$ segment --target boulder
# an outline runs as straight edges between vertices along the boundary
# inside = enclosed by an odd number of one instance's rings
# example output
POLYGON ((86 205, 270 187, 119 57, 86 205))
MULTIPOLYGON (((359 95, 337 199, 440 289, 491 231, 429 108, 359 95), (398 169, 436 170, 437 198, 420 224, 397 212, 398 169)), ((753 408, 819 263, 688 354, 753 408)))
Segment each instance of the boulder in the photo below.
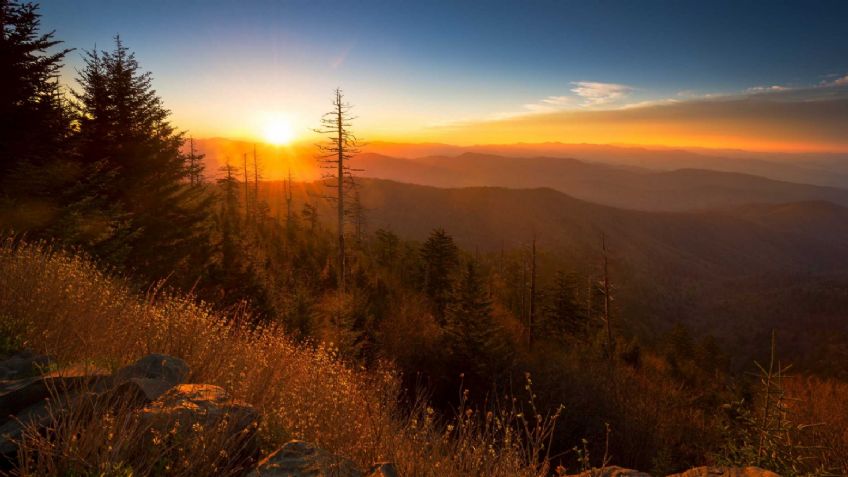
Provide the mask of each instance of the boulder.
POLYGON ((139 405, 146 405, 156 400, 173 387, 184 382, 190 371, 188 364, 180 358, 159 354, 150 354, 129 365, 118 370, 114 375, 115 388, 111 392, 122 400, 139 405))
POLYGON ((21 378, 31 377, 40 373, 48 368, 54 362, 49 357, 37 354, 28 350, 24 350, 0 361, 0 380, 20 379, 21 378))
POLYGON ((586 471, 579 474, 575 474, 569 477, 651 477, 651 475, 637 470, 629 469, 616 466, 608 466, 601 468, 597 468, 586 471))
POLYGON ((115 374, 116 382, 122 382, 134 378, 138 378, 159 380, 170 383, 174 386, 183 382, 189 374, 190 369, 187 363, 183 360, 176 357, 160 354, 151 354, 141 358, 132 364, 119 369, 115 374))
POLYGON ((225 390, 217 386, 202 384, 179 384, 170 389, 149 405, 144 408, 142 413, 152 421, 164 419, 169 420, 178 419, 182 422, 199 423, 203 425, 212 425, 224 418, 241 430, 255 425, 259 418, 258 412, 250 406, 233 400, 225 390))
POLYGON ((52 419, 50 410, 50 406, 47 400, 42 400, 20 411, 13 418, 7 419, 0 427, 0 469, 7 469, 12 467, 14 463, 18 449, 18 443, 26 427, 32 425, 43 428, 49 425, 52 419))
POLYGON ((90 375, 71 373, 55 372, 39 377, 28 378, 12 381, 7 381, 0 383, 0 422, 30 406, 51 397, 51 395, 62 396, 75 393, 83 389, 98 389, 104 387, 104 382, 109 380, 109 376, 99 375, 90 375))
POLYGON ((673 474, 667 477, 780 477, 777 473, 756 467, 708 467, 704 466, 691 469, 681 473, 673 474))
POLYGON ((66 408, 73 401, 88 391, 107 386, 109 376, 95 374, 89 375, 72 371, 49 373, 40 377, 28 378, 0 383, 0 468, 6 468, 12 463, 17 451, 18 442, 26 427, 32 425, 40 429, 48 427, 57 413, 66 408))
MULTIPOLYGON (((310 444, 302 441, 290 441, 261 461, 248 477, 364 477, 364 473, 357 469, 353 462, 310 444)), ((397 474, 387 474, 373 473, 369 476, 378 477, 382 475, 389 477, 397 474)), ((377 473, 382 469, 376 469, 377 473)))

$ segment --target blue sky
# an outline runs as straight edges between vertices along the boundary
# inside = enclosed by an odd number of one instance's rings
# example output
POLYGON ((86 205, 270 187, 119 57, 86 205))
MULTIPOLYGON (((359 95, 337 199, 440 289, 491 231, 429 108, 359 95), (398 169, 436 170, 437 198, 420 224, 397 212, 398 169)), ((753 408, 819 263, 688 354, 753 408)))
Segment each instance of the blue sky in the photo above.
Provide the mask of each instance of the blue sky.
MULTIPOLYGON (((662 1, 455 2, 407 1, 202 1, 50 0, 42 2, 43 26, 57 30, 57 37, 76 48, 108 47, 117 32, 137 55, 144 69, 153 71, 156 85, 180 125, 207 135, 222 134, 249 135, 264 115, 283 111, 302 129, 317 121, 335 86, 341 86, 358 108, 364 129, 389 136, 452 121, 483 120, 543 108, 617 108, 645 101, 739 93, 758 87, 806 88, 834 81, 848 74, 848 2, 662 1)), ((72 52, 66 74, 71 77, 81 54, 72 52)))

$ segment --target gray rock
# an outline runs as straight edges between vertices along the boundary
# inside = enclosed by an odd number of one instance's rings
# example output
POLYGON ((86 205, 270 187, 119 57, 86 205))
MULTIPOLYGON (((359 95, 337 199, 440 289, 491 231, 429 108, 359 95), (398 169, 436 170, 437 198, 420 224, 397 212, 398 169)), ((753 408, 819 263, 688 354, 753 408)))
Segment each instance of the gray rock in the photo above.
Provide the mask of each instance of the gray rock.
POLYGON ((24 350, 0 361, 0 380, 19 379, 34 376, 45 370, 53 363, 52 359, 46 356, 37 354, 28 350, 24 350))
POLYGON ((48 426, 52 419, 50 411, 49 404, 45 399, 22 410, 12 419, 7 419, 0 427, 0 463, 0 467, 6 467, 13 462, 16 457, 19 442, 24 430, 27 426, 34 425, 40 428, 48 426))
POLYGON ((0 383, 0 422, 30 406, 46 399, 53 395, 63 395, 72 394, 82 389, 93 389, 103 387, 102 383, 109 380, 107 376, 99 375, 73 375, 51 374, 40 377, 35 377, 0 383))
POLYGON ((126 366, 118 370, 115 374, 116 385, 132 379, 141 379, 161 381, 167 383, 172 387, 184 382, 190 371, 188 364, 183 360, 179 358, 161 354, 151 354, 143 357, 134 363, 126 366))
MULTIPOLYGON (((248 477, 362 477, 366 475, 358 469, 352 462, 313 445, 302 441, 290 441, 261 461, 254 471, 250 473, 248 477)), ((382 475, 391 476, 393 474, 371 474, 375 477, 382 475)))
POLYGON ((133 363, 118 370, 114 375, 115 388, 110 391, 116 401, 128 402, 134 405, 143 406, 156 400, 166 392, 175 386, 184 382, 190 371, 188 364, 180 358, 159 354, 150 354, 133 363))

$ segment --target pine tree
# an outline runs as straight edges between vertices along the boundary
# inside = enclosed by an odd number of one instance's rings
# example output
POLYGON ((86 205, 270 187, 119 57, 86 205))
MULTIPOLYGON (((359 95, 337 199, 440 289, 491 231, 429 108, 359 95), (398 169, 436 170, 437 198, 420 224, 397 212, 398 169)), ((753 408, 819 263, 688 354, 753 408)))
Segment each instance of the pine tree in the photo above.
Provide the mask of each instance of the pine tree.
POLYGON ((236 266, 236 257, 238 249, 237 236, 239 225, 239 189, 240 185, 237 178, 238 171, 228 162, 220 169, 225 175, 216 181, 220 188, 221 200, 221 206, 220 217, 222 266, 223 270, 230 270, 236 266))
POLYGON ((562 337, 566 335, 579 336, 586 331, 587 320, 585 316, 585 311, 577 300, 576 282, 565 272, 559 271, 556 276, 554 283, 548 293, 549 300, 544 308, 541 327, 545 335, 553 337, 562 337))
POLYGON ((203 185, 203 173, 205 168, 203 162, 205 155, 196 153, 193 137, 189 137, 189 148, 188 171, 190 185, 194 186, 203 185))
POLYGON ((185 137, 168 122, 170 114, 152 87, 152 75, 142 71, 134 55, 116 36, 114 51, 89 51, 78 80, 82 89, 76 94, 79 128, 78 139, 80 160, 90 168, 91 183, 88 192, 108 201, 118 209, 110 211, 108 220, 123 222, 123 234, 112 234, 106 241, 113 251, 118 244, 125 252, 124 256, 114 257, 150 277, 161 277, 181 269, 193 275, 184 277, 193 281, 207 255, 206 220, 211 198, 202 187, 191 187, 188 182, 191 175, 191 156, 181 152, 185 137))
POLYGON ((493 378, 503 367, 505 362, 509 357, 501 328, 493 318, 493 306, 477 264, 473 261, 469 261, 456 287, 450 304, 447 309, 447 328, 451 352, 458 365, 485 378, 493 378))
POLYGON ((453 275, 459 264, 459 251, 451 236, 445 233, 444 229, 438 228, 433 231, 422 247, 420 253, 423 263, 423 283, 424 291, 433 304, 434 314, 440 323, 444 325, 445 311, 451 295, 453 275))
POLYGON ((70 118, 58 84, 58 73, 65 55, 71 50, 63 49, 51 53, 47 51, 62 43, 54 38, 54 32, 40 33, 40 18, 37 5, 6 0, 0 0, 0 89, 0 193, 7 192, 12 182, 16 182, 16 194, 43 193, 46 186, 55 184, 32 184, 45 178, 44 171, 20 170, 21 168, 40 167, 64 154, 64 144, 70 131, 70 118))

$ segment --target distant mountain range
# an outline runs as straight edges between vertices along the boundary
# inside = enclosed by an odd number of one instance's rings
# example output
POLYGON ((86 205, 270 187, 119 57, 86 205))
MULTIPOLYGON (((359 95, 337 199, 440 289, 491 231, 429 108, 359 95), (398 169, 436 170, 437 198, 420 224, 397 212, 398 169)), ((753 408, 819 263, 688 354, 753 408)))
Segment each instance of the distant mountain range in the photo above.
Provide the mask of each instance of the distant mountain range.
POLYGON ((584 162, 597 163, 665 171, 688 168, 744 173, 782 181, 848 188, 848 153, 779 153, 713 149, 684 149, 619 145, 574 144, 556 143, 459 146, 431 143, 417 144, 374 142, 365 147, 364 151, 392 157, 411 159, 429 156, 456 156, 467 153, 513 157, 549 157, 578 159, 584 162))
MULTIPOLYGON (((386 151, 395 155, 364 152, 356 156, 351 165, 362 170, 358 175, 408 183, 448 188, 486 186, 517 188, 548 187, 587 201, 623 208, 656 211, 702 210, 753 203, 778 203, 821 200, 848 206, 848 189, 813 184, 848 184, 848 175, 842 175, 840 162, 834 157, 820 155, 789 162, 782 155, 779 161, 733 157, 713 157, 677 150, 653 150, 607 146, 550 144, 530 145, 458 147, 444 145, 375 143, 367 148, 386 151), (529 155, 534 152, 572 154, 579 159, 572 157, 529 155), (470 149, 496 150, 506 155, 467 151, 470 149), (408 157, 407 156, 435 150, 439 155, 408 157), (794 178, 792 182, 772 177, 794 178)), ((319 177, 312 146, 300 144, 281 148, 258 144, 257 149, 264 178, 280 179, 290 168, 298 181, 310 181, 319 177)), ((213 177, 228 158, 237 168, 241 166, 245 152, 251 161, 254 144, 226 139, 195 140, 196 150, 206 154, 207 174, 213 177)), ((725 154, 739 154, 736 150, 725 154)))
MULTIPOLYGON (((749 174, 780 181, 844 188, 848 188, 848 154, 793 154, 704 149, 690 150, 583 144, 565 144, 559 143, 459 146, 429 143, 421 144, 395 143, 375 141, 363 146, 363 152, 401 159, 417 159, 431 156, 444 157, 456 157, 467 153, 516 158, 541 157, 575 159, 585 163, 599 163, 635 169, 646 169, 656 171, 670 171, 680 169, 698 169, 749 174)), ((311 180, 318 176, 313 167, 315 152, 313 143, 299 142, 288 146, 276 147, 260 143, 256 144, 260 155, 268 164, 269 178, 278 179, 291 165, 302 174, 301 180, 311 180)), ((195 139, 196 148, 207 155, 207 173, 213 177, 228 158, 238 164, 243 153, 252 153, 254 142, 222 138, 195 139)))
POLYGON ((848 206, 848 190, 836 188, 779 181, 748 174, 689 168, 663 171, 585 162, 577 159, 548 157, 507 157, 488 154, 464 153, 457 156, 432 156, 413 159, 400 159, 366 152, 356 157, 356 166, 362 169, 365 176, 440 187, 497 186, 515 188, 548 187, 588 201, 622 208, 661 211, 677 211, 714 208, 751 203, 778 203, 811 200, 822 200, 848 206))

